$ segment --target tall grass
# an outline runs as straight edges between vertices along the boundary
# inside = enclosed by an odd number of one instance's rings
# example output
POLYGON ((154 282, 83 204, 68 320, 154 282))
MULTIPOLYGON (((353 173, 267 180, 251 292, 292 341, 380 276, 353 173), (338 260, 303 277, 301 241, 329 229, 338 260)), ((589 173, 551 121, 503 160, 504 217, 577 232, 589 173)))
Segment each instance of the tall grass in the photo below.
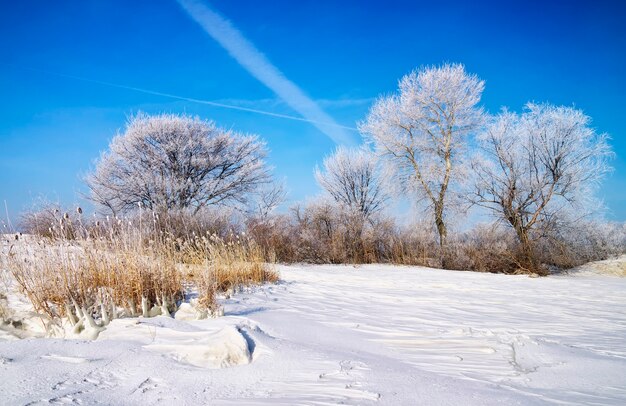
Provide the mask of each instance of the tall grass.
POLYGON ((272 269, 273 257, 249 240, 231 232, 229 240, 219 236, 212 229, 198 235, 199 226, 187 233, 180 217, 172 219, 168 215, 139 211, 136 215, 122 219, 108 218, 87 223, 82 217, 82 210, 72 214, 64 213, 46 224, 37 224, 37 229, 46 231, 43 236, 30 237, 31 241, 14 241, 6 257, 6 266, 25 295, 29 298, 35 309, 52 319, 67 318, 77 332, 86 327, 101 328, 117 317, 135 316, 172 315, 185 296, 186 288, 198 289, 198 306, 203 314, 218 315, 220 310, 216 298, 219 293, 242 286, 277 281, 277 275, 272 269))
POLYGON ((274 254, 263 249, 251 239, 243 235, 232 235, 227 240, 212 234, 210 235, 196 236, 192 239, 185 241, 181 248, 182 262, 187 265, 190 278, 195 281, 198 289, 200 307, 210 312, 220 311, 216 307, 215 292, 226 292, 231 293, 241 287, 269 282, 274 282, 278 281, 278 275, 273 268, 266 264, 275 262, 274 254))

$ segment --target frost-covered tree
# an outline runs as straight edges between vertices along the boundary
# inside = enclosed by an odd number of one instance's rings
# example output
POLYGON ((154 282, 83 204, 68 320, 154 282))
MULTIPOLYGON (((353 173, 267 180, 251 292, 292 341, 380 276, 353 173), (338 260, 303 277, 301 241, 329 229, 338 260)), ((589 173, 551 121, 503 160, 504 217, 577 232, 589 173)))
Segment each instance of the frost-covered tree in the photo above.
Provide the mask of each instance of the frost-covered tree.
POLYGON ((286 201, 287 193, 284 183, 278 182, 273 182, 265 185, 257 192, 257 197, 253 203, 249 214, 253 217, 257 217, 257 220, 264 221, 268 220, 273 211, 286 201))
POLYGON ((335 202, 355 213, 365 221, 383 208, 387 197, 382 188, 376 158, 371 152, 364 149, 350 149, 343 147, 338 147, 333 153, 323 160, 323 169, 316 168, 315 177, 320 186, 332 197, 335 202))
POLYGON ((195 212, 210 205, 244 203, 252 192, 270 180, 269 170, 264 160, 266 155, 265 144, 253 135, 245 135, 219 128, 214 123, 185 115, 166 114, 154 115, 139 114, 130 118, 124 133, 114 137, 107 152, 102 154, 93 172, 87 176, 86 181, 90 189, 92 200, 115 213, 132 210, 140 205, 155 210, 185 209, 195 212))
POLYGON ((520 115, 506 111, 493 118, 478 139, 484 155, 474 163, 477 180, 474 197, 476 204, 489 209, 497 218, 506 222, 515 230, 523 251, 525 266, 537 270, 533 248, 533 238, 539 238, 552 224, 556 224, 564 218, 565 210, 574 210, 580 213, 586 213, 598 203, 593 200, 595 186, 610 169, 608 161, 612 153, 605 134, 598 134, 590 125, 590 118, 581 111, 570 107, 558 107, 546 104, 528 104, 525 111, 520 115))
POLYGON ((422 68, 403 77, 399 83, 399 93, 380 98, 373 106, 365 122, 361 124, 360 129, 383 157, 392 176, 392 181, 403 192, 414 193, 426 202, 431 211, 439 237, 440 247, 445 248, 447 238, 446 215, 452 202, 450 192, 457 187, 465 167, 466 137, 480 125, 482 118, 482 109, 477 107, 485 84, 478 77, 467 73, 463 65, 447 64, 442 66, 422 68))

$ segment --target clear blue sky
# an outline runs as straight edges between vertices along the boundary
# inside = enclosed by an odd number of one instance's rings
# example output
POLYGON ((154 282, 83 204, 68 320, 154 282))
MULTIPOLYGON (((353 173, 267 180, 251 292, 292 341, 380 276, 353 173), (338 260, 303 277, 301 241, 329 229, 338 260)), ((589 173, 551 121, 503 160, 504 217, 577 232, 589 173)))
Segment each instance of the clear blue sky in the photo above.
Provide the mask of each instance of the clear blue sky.
MULTIPOLYGON (((5 199, 13 215, 25 209, 40 196, 69 205, 79 201, 79 192, 84 190, 81 178, 132 112, 185 112, 216 120, 222 126, 259 134, 267 141, 276 175, 285 179, 293 202, 318 193, 313 176, 313 166, 335 147, 333 141, 312 124, 194 103, 63 77, 41 71, 72 75, 192 98, 214 101, 295 116, 300 115, 245 69, 173 0, 143 1, 80 1, 55 2, 27 1, 1 3, 0 12, 0 203, 5 199)), ((609 133, 617 156, 614 173, 606 182, 602 194, 614 220, 626 221, 626 2, 525 1, 507 2, 363 1, 213 1, 206 4, 226 18, 291 81, 318 103, 337 123, 351 127, 364 118, 374 97, 394 91, 399 78, 417 66, 459 61, 487 82, 482 102, 491 113, 504 106, 518 111, 528 100, 578 106, 591 116, 597 130, 609 133)))

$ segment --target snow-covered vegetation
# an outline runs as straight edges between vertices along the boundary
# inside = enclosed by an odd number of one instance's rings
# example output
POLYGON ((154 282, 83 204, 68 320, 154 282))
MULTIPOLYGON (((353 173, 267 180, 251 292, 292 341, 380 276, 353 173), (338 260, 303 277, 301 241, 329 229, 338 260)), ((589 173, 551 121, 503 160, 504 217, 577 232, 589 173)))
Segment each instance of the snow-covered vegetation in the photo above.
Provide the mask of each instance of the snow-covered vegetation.
POLYGON ((591 119, 576 108, 529 103, 520 115, 505 110, 493 117, 479 105, 485 82, 456 63, 418 69, 400 80, 398 93, 378 99, 360 126, 365 142, 359 149, 339 147, 313 172, 322 190, 318 197, 277 210, 287 199, 284 187, 273 179, 264 142, 256 136, 240 134, 193 116, 169 114, 132 116, 85 179, 98 212, 87 216, 80 207, 70 209, 47 204, 23 214, 19 228, 3 235, 0 261, 0 403, 20 404, 32 401, 111 404, 231 402, 301 404, 373 403, 392 404, 506 404, 563 403, 624 404, 626 373, 623 326, 626 321, 626 224, 605 222, 596 193, 610 167, 611 150, 607 137, 590 126, 591 119), (389 208, 399 199, 409 200, 413 214, 407 223, 395 217, 389 208), (465 221, 478 208, 494 220, 491 224, 465 221), (293 263, 342 265, 288 265, 293 263))

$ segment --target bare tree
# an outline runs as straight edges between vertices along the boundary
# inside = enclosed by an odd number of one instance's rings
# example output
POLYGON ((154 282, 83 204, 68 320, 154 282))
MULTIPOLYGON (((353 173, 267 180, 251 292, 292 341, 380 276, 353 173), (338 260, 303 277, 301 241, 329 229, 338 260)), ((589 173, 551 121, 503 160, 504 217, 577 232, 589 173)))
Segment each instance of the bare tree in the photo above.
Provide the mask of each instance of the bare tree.
POLYGON ((264 221, 268 220, 275 209, 286 201, 287 196, 287 192, 285 188, 284 182, 272 182, 259 189, 250 214, 259 220, 264 221))
POLYGON ((109 151, 102 154, 93 172, 87 176, 86 181, 91 191, 91 200, 115 213, 131 210, 139 205, 156 210, 184 209, 196 212, 206 206, 221 204, 244 203, 250 193, 270 180, 269 171, 264 161, 266 154, 265 144, 253 135, 244 135, 218 128, 214 123, 185 115, 164 114, 153 116, 138 114, 130 119, 123 134, 116 135, 110 144, 109 151))
POLYGON ((401 187, 401 192, 416 192, 420 200, 425 200, 432 213, 439 237, 439 242, 442 249, 442 260, 447 237, 446 214, 449 208, 450 190, 456 186, 464 168, 466 136, 480 125, 482 118, 482 109, 477 107, 485 84, 477 76, 466 73, 464 66, 457 64, 447 64, 440 67, 429 67, 414 71, 400 79, 398 94, 380 98, 372 108, 365 122, 359 128, 385 159, 393 177, 393 182, 401 187))
POLYGON ((352 212, 357 214, 364 220, 368 220, 375 213, 383 208, 387 197, 382 188, 376 158, 371 152, 364 149, 348 149, 344 147, 338 147, 333 154, 325 158, 323 164, 323 171, 316 167, 315 176, 317 181, 330 195, 337 203, 347 208, 352 212))
POLYGON ((490 210, 498 218, 505 221, 515 230, 523 251, 524 266, 533 271, 538 270, 533 249, 533 238, 539 238, 552 224, 556 224, 563 210, 574 208, 580 213, 588 212, 594 193, 594 188, 610 169, 608 161, 612 153, 605 134, 598 134, 589 125, 591 119, 579 110, 567 107, 557 107, 545 104, 529 104, 521 115, 505 111, 493 119, 479 139, 483 156, 474 163, 477 181, 474 199, 477 204, 490 210))

